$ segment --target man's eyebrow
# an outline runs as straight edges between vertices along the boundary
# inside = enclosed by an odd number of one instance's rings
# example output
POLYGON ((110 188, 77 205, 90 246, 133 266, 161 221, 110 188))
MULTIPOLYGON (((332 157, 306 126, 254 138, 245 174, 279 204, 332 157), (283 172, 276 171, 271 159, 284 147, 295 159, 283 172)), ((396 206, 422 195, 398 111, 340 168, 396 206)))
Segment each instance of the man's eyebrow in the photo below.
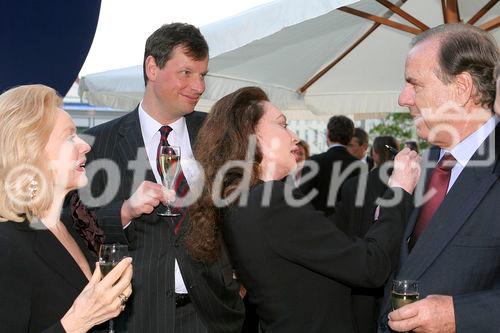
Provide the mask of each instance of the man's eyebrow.
POLYGON ((406 82, 407 82, 414 85, 417 84, 418 84, 418 80, 413 77, 407 77, 405 78, 406 82))

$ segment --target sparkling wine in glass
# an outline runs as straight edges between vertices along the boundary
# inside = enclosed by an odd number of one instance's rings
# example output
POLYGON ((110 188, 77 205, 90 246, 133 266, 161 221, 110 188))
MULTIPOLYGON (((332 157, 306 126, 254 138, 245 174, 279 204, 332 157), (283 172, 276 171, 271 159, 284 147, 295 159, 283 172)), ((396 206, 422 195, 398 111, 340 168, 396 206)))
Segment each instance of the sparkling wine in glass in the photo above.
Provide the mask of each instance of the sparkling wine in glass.
MULTIPOLYGON (((162 182, 166 190, 175 190, 174 185, 180 173, 181 169, 181 151, 180 147, 176 146, 161 146, 160 149, 159 160, 162 182)), ((156 215, 163 216, 168 216, 172 217, 181 215, 178 213, 172 212, 171 208, 168 202, 164 211, 158 211, 156 215)))
POLYGON ((392 309, 395 310, 413 302, 417 301, 419 298, 418 281, 412 280, 393 280, 392 288, 391 293, 391 299, 392 309))
MULTIPOLYGON (((128 246, 120 244, 102 244, 99 251, 99 267, 104 278, 122 259, 128 256, 128 246)), ((108 333, 115 333, 113 318, 109 322, 109 328, 108 333)))

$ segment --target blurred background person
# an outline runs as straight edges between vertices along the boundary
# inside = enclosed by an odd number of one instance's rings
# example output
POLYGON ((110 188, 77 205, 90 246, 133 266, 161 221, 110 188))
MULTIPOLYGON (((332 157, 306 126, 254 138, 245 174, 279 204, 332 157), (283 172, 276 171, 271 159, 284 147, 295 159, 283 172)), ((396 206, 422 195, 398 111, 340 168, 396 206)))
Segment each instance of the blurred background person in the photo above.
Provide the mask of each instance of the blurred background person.
POLYGON ((296 162, 298 165, 304 162, 304 160, 308 159, 310 156, 310 150, 309 146, 306 141, 302 140, 300 140, 297 144, 297 148, 294 152, 296 162))
MULTIPOLYGON (((314 190, 318 192, 312 201, 313 206, 317 209, 322 211, 327 215, 331 215, 335 210, 334 206, 336 201, 340 200, 340 196, 338 192, 345 178, 357 176, 363 168, 363 166, 356 157, 352 156, 347 150, 347 146, 351 141, 354 134, 354 123, 350 118, 341 115, 331 117, 327 125, 327 138, 328 150, 324 153, 313 155, 309 161, 318 165, 319 171, 316 175, 300 184, 300 188, 303 193, 307 194, 314 190), (358 167, 351 168, 351 164, 356 163, 358 167)), ((311 168, 306 164, 303 169, 302 176, 303 178, 311 172, 311 168)), ((365 164, 365 169, 368 169, 365 164)))
POLYGON ((399 144, 395 138, 391 136, 379 136, 374 139, 372 151, 372 155, 375 167, 378 168, 387 161, 393 160, 394 154, 385 146, 387 145, 399 151, 399 144))
POLYGON ((500 116, 500 62, 498 62, 495 70, 496 90, 496 95, 494 107, 494 110, 497 115, 500 116))
POLYGON ((85 172, 85 155, 91 148, 76 135, 76 128, 70 116, 60 108, 62 101, 53 89, 42 85, 29 85, 11 89, 0 96, 0 184, 0 211, 0 332, 81 332, 94 331, 92 327, 119 315, 132 291, 131 287, 132 267, 130 258, 123 259, 114 269, 101 280, 102 274, 95 264, 97 260, 88 249, 90 241, 85 242, 74 227, 74 221, 70 218, 61 220, 61 209, 66 194, 70 191, 83 186, 88 182, 85 172))
POLYGON ((367 154, 369 146, 369 137, 367 132, 363 129, 359 127, 356 127, 353 136, 351 140, 347 146, 347 150, 348 150, 350 154, 357 158, 361 161, 367 163, 369 171, 374 167, 373 159, 367 154))
MULTIPOLYGON (((270 103, 265 93, 258 87, 246 87, 224 97, 213 106, 204 125, 200 130, 195 152, 206 174, 202 196, 190 209, 191 225, 186 240, 189 252, 193 257, 207 264, 217 259, 225 243, 239 278, 248 291, 249 302, 256 306, 262 330, 266 332, 355 332, 350 305, 350 285, 373 287, 383 284, 391 270, 393 255, 400 240, 407 203, 411 204, 410 195, 419 177, 418 154, 407 149, 398 156, 399 164, 393 175, 391 184, 401 188, 390 189, 386 195, 400 194, 403 201, 398 205, 382 209, 381 220, 366 233, 369 240, 348 237, 334 226, 331 220, 309 205, 290 205, 284 193, 292 193, 291 179, 282 181, 296 166, 294 152, 298 139, 287 127, 285 116, 270 103), (229 162, 245 160, 253 137, 257 137, 257 145, 252 159, 245 170, 239 165, 232 167, 220 178, 220 169, 229 162), (249 187, 241 183, 249 176, 249 187), (248 202, 239 203, 241 197, 248 197, 248 202), (228 150, 227 141, 233 143, 228 150)), ((304 199, 299 190, 294 193, 295 200, 304 199)))
MULTIPOLYGON (((393 136, 379 136, 374 139, 372 147, 376 163, 376 167, 367 174, 362 175, 346 180, 341 189, 341 194, 342 200, 335 212, 336 216, 337 226, 350 236, 363 238, 373 224, 378 218, 380 214, 377 199, 382 198, 388 187, 387 183, 390 175, 392 174, 392 167, 388 169, 381 167, 384 163, 394 161, 394 156, 385 146, 386 144, 398 151, 398 142, 393 136), (360 201, 356 202, 358 194, 360 201)), ((384 291, 382 286, 379 288, 352 288, 351 293, 352 297, 351 301, 354 320, 358 333, 371 333, 376 331, 378 314, 384 291)))
POLYGON ((405 147, 407 147, 412 150, 417 151, 415 152, 420 153, 418 143, 415 141, 406 141, 404 144, 405 147))
POLYGON ((303 165, 304 165, 304 161, 308 159, 310 156, 310 151, 309 146, 306 141, 302 140, 300 140, 297 144, 297 149, 293 151, 295 158, 295 159, 297 166, 296 170, 294 171, 296 184, 297 186, 301 177, 303 165))

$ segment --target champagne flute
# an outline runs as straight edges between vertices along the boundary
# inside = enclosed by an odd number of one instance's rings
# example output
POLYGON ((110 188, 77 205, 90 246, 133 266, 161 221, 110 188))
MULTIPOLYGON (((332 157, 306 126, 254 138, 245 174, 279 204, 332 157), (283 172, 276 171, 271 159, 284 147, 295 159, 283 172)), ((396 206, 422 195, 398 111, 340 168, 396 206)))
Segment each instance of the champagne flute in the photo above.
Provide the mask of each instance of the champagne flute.
MULTIPOLYGON (((181 158, 181 151, 180 147, 176 146, 168 146, 164 145, 160 147, 159 162, 161 174, 162 183, 167 191, 170 190, 175 190, 174 186, 175 182, 178 177, 181 170, 181 166, 180 162, 181 158)), ((157 211, 157 215, 162 216, 168 216, 170 217, 179 216, 180 214, 171 211, 170 203, 167 203, 165 211, 157 211)))
POLYGON ((419 298, 418 281, 412 280, 393 280, 392 288, 391 293, 391 299, 392 309, 395 310, 413 302, 417 301, 419 298))
MULTIPOLYGON (((99 267, 104 278, 122 259, 128 256, 128 246, 120 244, 102 244, 99 251, 99 267)), ((114 327, 114 323, 113 319, 109 319, 109 328, 108 333, 115 333, 114 327)))

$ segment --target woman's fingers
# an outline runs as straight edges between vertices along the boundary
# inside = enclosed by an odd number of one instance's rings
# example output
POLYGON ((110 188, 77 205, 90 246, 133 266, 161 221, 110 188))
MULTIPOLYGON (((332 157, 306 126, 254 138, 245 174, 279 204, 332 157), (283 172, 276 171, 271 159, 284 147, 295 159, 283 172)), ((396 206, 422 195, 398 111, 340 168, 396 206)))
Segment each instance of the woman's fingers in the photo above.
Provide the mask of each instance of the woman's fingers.
POLYGON ((130 271, 132 271, 132 258, 130 257, 126 257, 119 262, 102 280, 101 283, 105 288, 109 288, 113 286, 126 270, 130 268, 130 271))
POLYGON ((99 264, 97 261, 95 264, 95 269, 91 278, 89 282, 89 284, 94 285, 98 283, 102 279, 102 275, 99 264))
MULTIPOLYGON (((121 294, 130 286, 133 273, 133 271, 132 266, 129 266, 122 274, 120 278, 116 284, 112 287, 112 293, 117 297, 121 294)), ((126 297, 130 296, 127 294, 125 294, 126 297)))

